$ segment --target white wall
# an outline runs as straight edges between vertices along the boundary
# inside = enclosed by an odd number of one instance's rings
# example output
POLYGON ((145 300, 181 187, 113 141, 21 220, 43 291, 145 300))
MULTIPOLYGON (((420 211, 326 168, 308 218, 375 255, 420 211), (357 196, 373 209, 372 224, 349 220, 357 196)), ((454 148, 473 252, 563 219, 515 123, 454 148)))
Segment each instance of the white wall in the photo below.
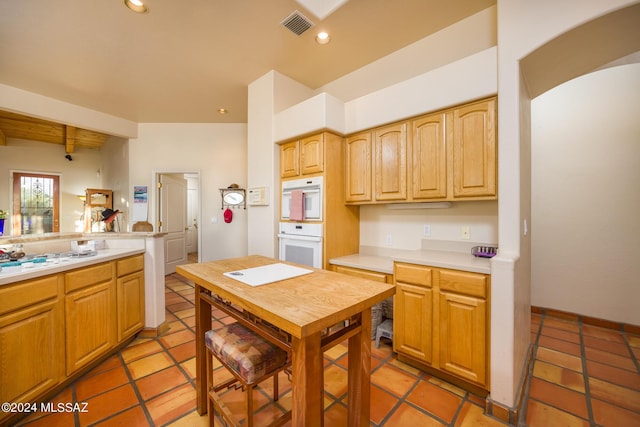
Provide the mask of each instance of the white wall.
POLYGON ((102 183, 100 188, 111 189, 113 192, 113 209, 120 211, 117 218, 118 229, 113 230, 123 232, 131 231, 131 213, 130 208, 133 195, 133 189, 129 187, 129 152, 128 148, 129 140, 116 137, 110 137, 101 150, 102 165, 99 172, 102 183))
POLYGON ((276 247, 277 221, 279 197, 277 171, 280 169, 276 154, 277 147, 273 142, 273 119, 275 104, 274 86, 279 78, 275 72, 270 72, 249 85, 248 92, 248 136, 247 140, 248 152, 247 162, 248 166, 248 187, 267 187, 269 191, 269 204, 265 206, 258 206, 250 208, 248 222, 248 253, 278 258, 276 247))
POLYGON ((205 261, 247 255, 247 210, 235 209, 232 223, 228 224, 224 222, 219 188, 225 188, 234 183, 246 189, 247 164, 246 124, 140 124, 138 138, 129 141, 129 186, 146 185, 149 189, 150 222, 154 225, 155 231, 157 196, 154 185, 155 173, 166 172, 200 173, 201 218, 199 222, 201 234, 201 260, 205 261))
MULTIPOLYGON (((531 117, 527 90, 522 78, 520 61, 533 51, 566 32, 588 21, 637 1, 621 0, 600 1, 567 0, 560 2, 534 2, 523 0, 498 0, 498 102, 499 176, 499 238, 500 254, 492 259, 492 319, 491 368, 492 400, 508 406, 514 405, 529 345, 531 285, 530 236, 525 230, 524 224, 530 221, 529 203, 531 194, 529 186, 530 176, 530 123, 531 117)), ((568 46, 561 53, 564 59, 570 58, 573 52, 585 52, 594 56, 603 55, 601 51, 592 50, 587 38, 583 36, 581 45, 568 46)), ((570 60, 562 63, 564 68, 575 66, 570 60)), ((552 64, 554 58, 543 58, 552 64)), ((553 73, 553 67, 548 67, 549 71, 553 73)), ((603 60, 601 65, 611 60, 603 60)))
POLYGON ((532 101, 532 305, 557 309, 609 320, 640 325, 640 315, 637 304, 640 299, 640 289, 637 285, 640 269, 637 259, 640 252, 640 220, 640 192, 636 186, 640 181, 640 97, 628 95, 640 93, 640 63, 607 69, 583 76, 550 90, 532 101))
POLYGON ((421 249, 423 239, 432 240, 461 241, 461 226, 470 226, 470 241, 488 244, 495 244, 498 240, 497 230, 498 226, 497 202, 485 201, 487 202, 453 202, 450 208, 440 209, 422 209, 392 210, 383 205, 360 206, 360 245, 412 250, 421 249), (431 237, 423 237, 424 225, 430 225, 431 237), (391 236, 391 245, 387 244, 387 236, 391 236))

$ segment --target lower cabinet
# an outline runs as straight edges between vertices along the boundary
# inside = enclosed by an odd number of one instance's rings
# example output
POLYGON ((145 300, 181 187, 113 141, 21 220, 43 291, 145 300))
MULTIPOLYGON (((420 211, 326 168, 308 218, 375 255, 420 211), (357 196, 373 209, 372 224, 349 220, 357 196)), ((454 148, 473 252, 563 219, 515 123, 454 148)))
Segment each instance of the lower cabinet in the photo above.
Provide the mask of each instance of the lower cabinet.
POLYGON ((394 313, 394 350, 401 356, 406 356, 409 362, 414 361, 421 365, 440 371, 485 390, 489 391, 489 325, 490 275, 395 262, 394 280, 396 285, 394 313))
POLYGON ((116 342, 115 315, 116 308, 115 289, 115 269, 113 263, 106 263, 84 268, 65 274, 65 287, 67 292, 65 296, 66 363, 66 374, 71 375, 114 347, 116 342))
MULTIPOLYGON (((44 278, 34 279, 0 287, 0 401, 5 402, 31 402, 38 396, 60 383, 64 378, 64 306, 62 297, 63 281, 61 275, 52 275, 44 278)), ((2 412, 0 416, 0 425, 2 418, 11 414, 2 412)))
MULTIPOLYGON (((144 327, 144 280, 143 255, 135 255, 130 257, 7 285, 0 286, 0 401, 5 402, 35 402, 72 380, 86 368, 108 354, 144 327)), ((0 412, 0 426, 17 413, 0 412)))
POLYGON ((117 280, 116 284, 117 306, 117 337, 118 341, 122 341, 136 333, 144 327, 145 319, 145 297, 144 273, 143 269, 144 265, 144 260, 143 255, 140 255, 116 261, 117 280))
POLYGON ((415 358, 430 365, 434 363, 434 348, 432 336, 433 326, 433 290, 431 269, 405 264, 396 264, 394 277, 399 274, 400 279, 396 279, 396 290, 394 306, 394 350, 415 358))

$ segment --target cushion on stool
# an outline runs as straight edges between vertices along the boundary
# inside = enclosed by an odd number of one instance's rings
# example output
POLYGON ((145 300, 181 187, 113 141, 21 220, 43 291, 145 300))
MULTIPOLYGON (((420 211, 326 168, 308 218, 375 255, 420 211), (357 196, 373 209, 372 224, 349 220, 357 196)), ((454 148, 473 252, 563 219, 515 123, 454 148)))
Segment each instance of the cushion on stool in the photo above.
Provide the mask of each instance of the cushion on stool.
POLYGON ((236 322, 216 330, 211 330, 205 333, 205 345, 222 361, 243 378, 246 383, 251 383, 283 366, 287 359, 287 352, 277 346, 241 324, 236 322))

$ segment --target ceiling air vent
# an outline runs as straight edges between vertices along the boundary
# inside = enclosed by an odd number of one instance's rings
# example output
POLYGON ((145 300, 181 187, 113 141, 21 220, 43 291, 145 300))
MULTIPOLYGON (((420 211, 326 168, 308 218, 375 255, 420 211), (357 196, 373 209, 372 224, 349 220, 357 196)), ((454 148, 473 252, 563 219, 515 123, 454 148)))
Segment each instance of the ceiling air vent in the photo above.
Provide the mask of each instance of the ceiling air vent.
POLYGON ((294 33, 299 36, 309 29, 314 26, 314 23, 296 10, 293 12, 281 22, 282 25, 294 33))

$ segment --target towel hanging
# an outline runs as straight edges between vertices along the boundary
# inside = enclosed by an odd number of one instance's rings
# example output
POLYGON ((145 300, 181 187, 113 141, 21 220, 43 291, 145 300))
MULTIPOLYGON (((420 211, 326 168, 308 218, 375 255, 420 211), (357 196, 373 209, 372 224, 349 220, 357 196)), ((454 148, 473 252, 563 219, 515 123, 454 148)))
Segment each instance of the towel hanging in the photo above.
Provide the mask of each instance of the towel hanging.
POLYGON ((291 193, 291 198, 290 215, 289 219, 293 221, 304 221, 304 194, 302 190, 292 190, 291 193))

